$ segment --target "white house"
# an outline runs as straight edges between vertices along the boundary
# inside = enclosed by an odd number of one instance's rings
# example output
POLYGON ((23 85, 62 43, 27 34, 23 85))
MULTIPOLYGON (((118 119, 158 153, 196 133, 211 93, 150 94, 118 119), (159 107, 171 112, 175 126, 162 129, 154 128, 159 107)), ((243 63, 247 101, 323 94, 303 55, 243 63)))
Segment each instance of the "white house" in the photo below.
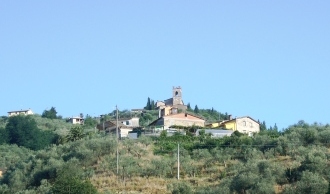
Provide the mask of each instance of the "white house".
POLYGON ((29 110, 22 110, 14 111, 10 111, 8 112, 8 116, 13 116, 21 114, 26 115, 33 115, 34 114, 31 109, 27 109, 29 110))

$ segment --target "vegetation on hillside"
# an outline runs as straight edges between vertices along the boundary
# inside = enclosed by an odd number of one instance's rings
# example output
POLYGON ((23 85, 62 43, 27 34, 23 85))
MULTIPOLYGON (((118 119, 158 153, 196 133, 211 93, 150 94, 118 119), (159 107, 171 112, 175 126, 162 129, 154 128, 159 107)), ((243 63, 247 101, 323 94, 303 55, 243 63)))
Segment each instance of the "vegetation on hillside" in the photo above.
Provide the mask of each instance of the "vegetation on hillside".
POLYGON ((83 127, 69 127, 62 119, 50 119, 37 116, 19 116, 4 118, 6 123, 4 127, 0 127, 1 134, 0 139, 0 170, 4 172, 0 182, 0 193, 113 193, 117 192, 146 193, 196 193, 200 194, 225 193, 328 193, 330 177, 328 173, 330 169, 329 157, 330 135, 330 125, 311 124, 301 121, 280 132, 275 127, 271 127, 252 137, 235 132, 232 136, 218 139, 201 132, 200 136, 184 135, 178 133, 172 136, 168 136, 163 132, 160 137, 152 137, 142 136, 137 140, 123 139, 118 142, 112 136, 87 130, 83 127), (177 163, 178 143, 180 148, 180 180, 177 180, 177 163), (56 143, 52 142, 52 138, 45 138, 43 132, 59 138, 56 143), (118 169, 116 164, 117 147, 119 151, 118 169), (65 134, 57 133, 63 129, 67 130, 65 134), (42 141, 37 140, 34 136, 39 137, 42 141))

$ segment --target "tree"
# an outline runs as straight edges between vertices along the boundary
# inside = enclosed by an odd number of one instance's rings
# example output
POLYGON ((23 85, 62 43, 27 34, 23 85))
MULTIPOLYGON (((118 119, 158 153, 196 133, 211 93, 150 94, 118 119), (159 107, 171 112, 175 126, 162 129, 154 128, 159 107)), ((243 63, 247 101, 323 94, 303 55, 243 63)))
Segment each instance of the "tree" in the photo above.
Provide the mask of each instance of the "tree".
POLYGON ((97 120, 93 119, 90 115, 87 114, 85 119, 84 121, 84 125, 85 129, 87 127, 95 127, 97 124, 97 120))
POLYGON ((51 189, 53 193, 63 194, 82 193, 91 194, 98 193, 96 189, 91 183, 88 179, 84 179, 82 176, 83 173, 81 169, 79 169, 76 165, 70 164, 63 167, 63 168, 58 171, 56 179, 51 189))
POLYGON ((43 118, 56 119, 57 117, 57 112, 55 108, 56 107, 51 107, 51 109, 49 110, 44 110, 43 114, 42 112, 42 116, 43 118))
POLYGON ((71 128, 69 133, 66 137, 67 141, 75 141, 81 139, 85 136, 85 134, 83 130, 80 126, 75 126, 71 128))
POLYGON ((198 114, 199 112, 198 106, 196 105, 195 104, 194 113, 198 114))
POLYGON ((267 130, 266 123, 264 120, 261 124, 260 122, 260 131, 266 131, 267 130))
POLYGON ((150 110, 155 110, 155 104, 154 100, 151 100, 150 108, 151 106, 150 110))
POLYGON ((144 108, 144 109, 149 110, 151 110, 152 106, 151 108, 151 101, 149 97, 148 96, 147 104, 144 108))
POLYGON ((188 194, 192 193, 192 191, 191 187, 188 183, 184 182, 177 182, 179 183, 174 183, 168 186, 168 189, 172 191, 170 192, 173 194, 188 194))
POLYGON ((191 109, 192 111, 191 106, 189 102, 187 105, 187 110, 191 111, 191 109))
POLYGON ((3 128, 0 127, 0 145, 6 143, 8 143, 8 135, 7 131, 3 128))
POLYGON ((23 146, 34 150, 38 150, 43 148, 48 145, 55 142, 57 137, 55 134, 49 131, 42 131, 38 129, 37 124, 33 118, 34 117, 22 115, 18 115, 16 116, 10 117, 6 126, 6 130, 8 135, 8 143, 12 144, 16 144, 19 146, 23 146))
POLYGON ((309 171, 305 171, 302 173, 302 177, 300 181, 299 181, 293 186, 285 188, 284 192, 282 193, 287 194, 297 193, 301 194, 320 193, 327 193, 328 189, 328 185, 329 183, 321 176, 317 173, 313 173, 309 171))

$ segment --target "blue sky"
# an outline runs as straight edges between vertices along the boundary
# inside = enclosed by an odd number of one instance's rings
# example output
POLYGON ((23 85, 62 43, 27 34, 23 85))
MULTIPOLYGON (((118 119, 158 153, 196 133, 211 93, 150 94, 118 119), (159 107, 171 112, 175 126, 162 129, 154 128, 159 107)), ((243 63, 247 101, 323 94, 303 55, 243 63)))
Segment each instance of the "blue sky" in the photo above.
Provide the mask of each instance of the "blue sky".
POLYGON ((60 115, 67 117, 78 115, 82 113, 95 116, 112 111, 117 103, 119 109, 142 108, 146 103, 148 97, 155 100, 163 100, 171 97, 172 86, 182 86, 184 102, 200 108, 211 108, 237 116, 249 115, 253 118, 266 121, 267 125, 275 125, 284 128, 301 120, 311 123, 330 123, 330 78, 329 74, 330 50, 330 1, 176 1, 3 1, 0 5, 0 58, 1 76, 0 115, 7 115, 7 111, 30 108, 38 114, 54 106, 60 115))

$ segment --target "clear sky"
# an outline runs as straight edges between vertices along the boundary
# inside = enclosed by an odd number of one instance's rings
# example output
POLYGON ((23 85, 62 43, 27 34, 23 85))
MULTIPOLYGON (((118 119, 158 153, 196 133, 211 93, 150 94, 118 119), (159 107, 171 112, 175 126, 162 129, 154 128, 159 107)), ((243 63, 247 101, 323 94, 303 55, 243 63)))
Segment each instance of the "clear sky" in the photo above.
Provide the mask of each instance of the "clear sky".
POLYGON ((119 109, 141 108, 146 105, 148 96, 155 101, 171 98, 173 86, 182 86, 184 102, 200 108, 211 108, 237 116, 248 115, 272 125, 276 124, 281 129, 302 120, 311 123, 316 122, 325 124, 330 122, 330 1, 285 0, 273 1, 218 1, 173 0, 155 1, 88 1, 33 0, 29 1, 0 1, 0 68, 1 76, 0 115, 7 115, 7 111, 31 108, 35 112, 40 114, 53 106, 64 117, 76 116, 82 113, 95 116, 113 111, 117 103, 119 109))

